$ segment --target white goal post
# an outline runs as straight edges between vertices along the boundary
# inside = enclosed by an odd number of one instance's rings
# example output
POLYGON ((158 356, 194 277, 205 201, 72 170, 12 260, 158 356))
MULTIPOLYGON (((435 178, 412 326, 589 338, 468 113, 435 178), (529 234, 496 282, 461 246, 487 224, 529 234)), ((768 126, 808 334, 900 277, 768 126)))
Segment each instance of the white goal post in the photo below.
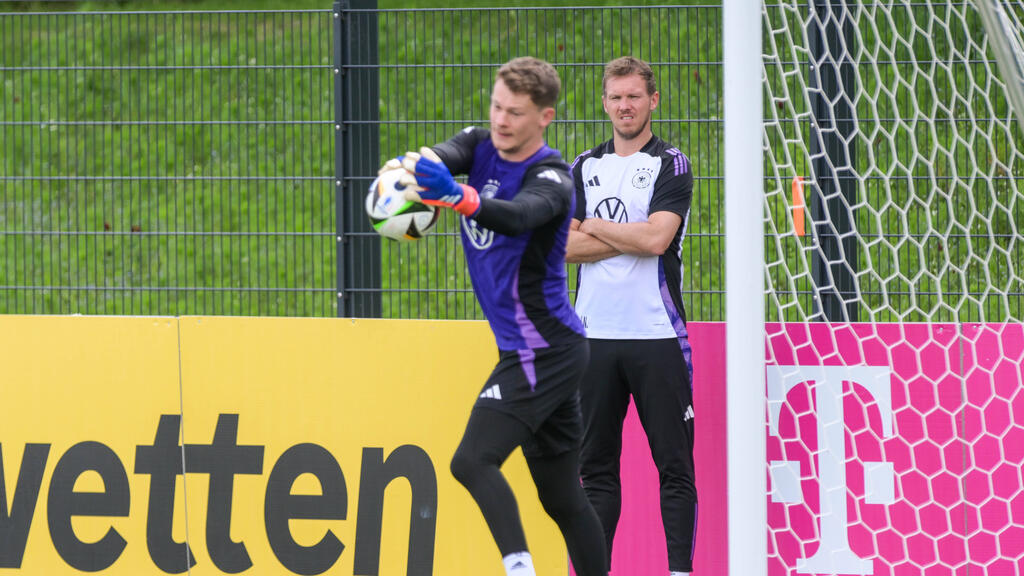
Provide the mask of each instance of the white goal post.
POLYGON ((727 373, 727 435, 729 572, 735 575, 759 576, 766 574, 765 462, 764 329, 763 236, 764 181, 762 168, 763 142, 762 119, 761 0, 736 0, 723 3, 724 108, 726 267, 727 373))
POLYGON ((1024 4, 1018 0, 963 0, 865 3, 837 0, 723 2, 726 294, 729 574, 807 575, 990 574, 1024 576, 1024 339, 1024 4))
POLYGON ((1010 99, 1018 121, 1024 120, 1024 47, 1021 42, 1019 25, 1021 21, 1012 19, 1000 0, 974 0, 992 47, 992 51, 1006 84, 1007 94, 1010 99))

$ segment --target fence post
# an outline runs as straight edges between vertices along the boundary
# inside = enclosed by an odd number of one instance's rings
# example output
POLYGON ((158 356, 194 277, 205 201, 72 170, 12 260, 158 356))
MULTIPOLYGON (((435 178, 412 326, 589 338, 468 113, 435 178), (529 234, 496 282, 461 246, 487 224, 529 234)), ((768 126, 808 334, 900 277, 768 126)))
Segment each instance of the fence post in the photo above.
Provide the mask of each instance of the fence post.
POLYGON ((336 247, 337 313, 339 317, 381 317, 381 262, 380 239, 375 235, 364 213, 363 204, 365 187, 375 175, 380 160, 379 145, 379 91, 377 14, 373 12, 350 12, 351 8, 376 10, 376 0, 338 0, 333 7, 335 97, 335 207, 337 232, 336 247))
POLYGON ((831 322, 854 321, 858 320, 857 287, 854 275, 858 267, 857 246, 851 233, 854 225, 851 206, 856 205, 855 149, 851 143, 854 128, 854 111, 844 91, 849 90, 856 75, 849 52, 854 42, 851 16, 847 7, 837 0, 815 0, 811 5, 816 15, 810 19, 807 30, 812 60, 809 78, 812 118, 810 139, 813 176, 811 180, 813 229, 814 238, 820 246, 813 256, 812 273, 817 298, 815 302, 817 319, 831 322))

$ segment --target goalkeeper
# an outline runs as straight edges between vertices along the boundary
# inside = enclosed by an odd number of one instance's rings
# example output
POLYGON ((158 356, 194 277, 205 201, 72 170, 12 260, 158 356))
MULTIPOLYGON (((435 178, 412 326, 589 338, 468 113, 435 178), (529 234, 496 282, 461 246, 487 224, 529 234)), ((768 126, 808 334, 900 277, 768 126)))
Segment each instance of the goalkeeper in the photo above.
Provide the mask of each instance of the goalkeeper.
POLYGON ((507 576, 536 576, 513 492, 499 468, 517 446, 521 446, 544 509, 559 526, 577 574, 581 576, 607 575, 606 554, 600 521, 582 490, 578 475, 582 428, 578 387, 590 354, 584 330, 568 299, 564 262, 569 225, 574 211, 574 189, 570 171, 558 152, 545 144, 544 131, 553 119, 561 81, 552 65, 534 58, 516 58, 499 68, 490 103, 490 130, 471 126, 445 142, 389 162, 386 168, 401 164, 415 174, 416 183, 407 193, 410 199, 452 208, 461 214, 461 238, 475 294, 495 336, 500 358, 478 397, 451 465, 452 474, 475 498, 501 553, 507 576), (451 174, 468 174, 468 185, 459 185, 451 174))

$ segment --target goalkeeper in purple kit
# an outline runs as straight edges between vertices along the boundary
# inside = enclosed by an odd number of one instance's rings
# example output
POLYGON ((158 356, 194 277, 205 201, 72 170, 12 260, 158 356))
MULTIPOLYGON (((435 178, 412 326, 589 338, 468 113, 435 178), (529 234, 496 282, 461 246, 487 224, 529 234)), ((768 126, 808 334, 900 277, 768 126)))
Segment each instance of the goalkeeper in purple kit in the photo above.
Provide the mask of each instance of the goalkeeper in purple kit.
POLYGON ((480 392, 451 465, 452 472, 476 500, 501 553, 507 576, 535 576, 515 497, 499 468, 515 448, 521 446, 544 509, 560 527, 575 569, 580 576, 607 575, 606 554, 602 527, 579 482, 579 455, 582 433, 578 386, 590 355, 585 332, 568 299, 564 264, 569 225, 575 211, 573 179, 559 153, 544 143, 544 131, 553 119, 561 83, 552 65, 534 58, 516 58, 499 68, 491 97, 489 129, 470 127, 446 141, 390 161, 386 167, 402 165, 416 176, 407 198, 456 210, 460 215, 461 238, 475 294, 495 336, 500 359, 480 392), (466 185, 456 183, 451 174, 468 174, 466 185))

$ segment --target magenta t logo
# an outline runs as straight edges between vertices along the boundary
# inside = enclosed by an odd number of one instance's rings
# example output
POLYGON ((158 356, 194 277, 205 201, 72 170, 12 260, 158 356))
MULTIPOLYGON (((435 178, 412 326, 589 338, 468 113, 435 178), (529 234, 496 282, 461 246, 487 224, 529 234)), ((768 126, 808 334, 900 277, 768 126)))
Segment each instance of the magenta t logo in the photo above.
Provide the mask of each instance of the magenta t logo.
MULTIPOLYGON (((769 434, 778 436, 780 411, 789 391, 799 384, 808 383, 815 393, 818 440, 818 469, 820 542, 812 557, 799 559, 796 566, 798 574, 873 575, 873 561, 856 555, 850 548, 848 532, 849 517, 847 509, 847 454, 844 431, 843 382, 857 383, 872 395, 880 411, 883 437, 893 437, 893 418, 890 368, 861 366, 768 366, 766 379, 769 410, 769 434)), ((804 501, 801 485, 800 463, 796 461, 771 461, 769 465, 772 501, 779 503, 799 503, 804 501)), ((894 469, 890 462, 862 462, 864 471, 865 501, 870 504, 890 504, 894 502, 894 469)))

